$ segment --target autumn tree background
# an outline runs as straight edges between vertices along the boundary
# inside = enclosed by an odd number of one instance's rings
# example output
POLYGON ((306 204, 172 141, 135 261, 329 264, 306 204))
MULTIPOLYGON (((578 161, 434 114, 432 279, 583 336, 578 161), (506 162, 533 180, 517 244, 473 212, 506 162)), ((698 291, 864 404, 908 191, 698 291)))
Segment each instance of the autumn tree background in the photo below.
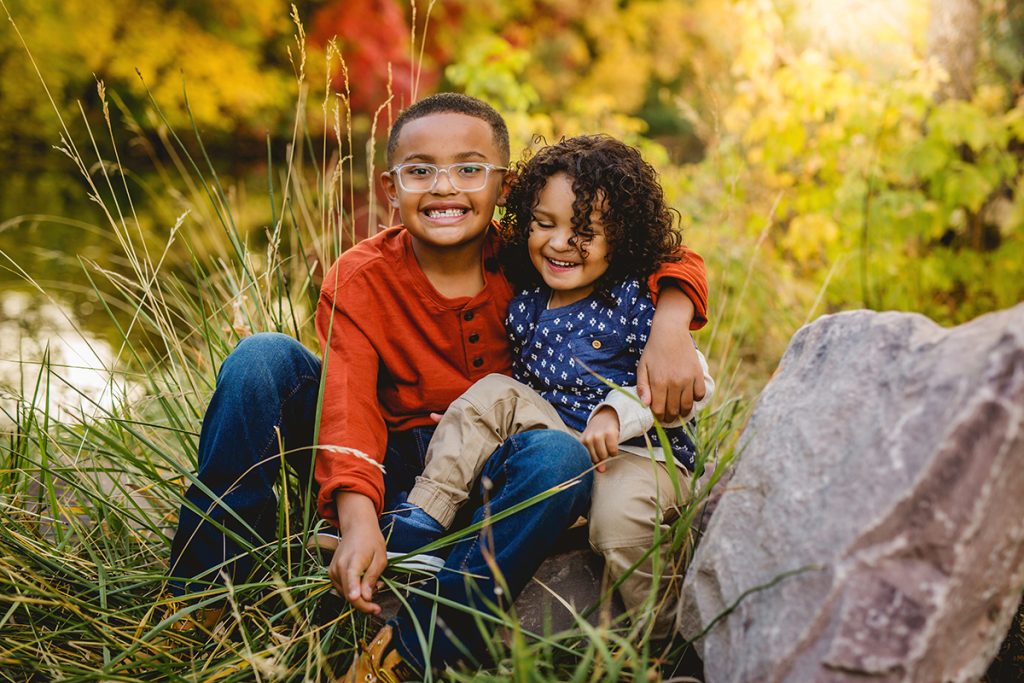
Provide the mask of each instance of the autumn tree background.
MULTIPOLYGON (((326 82, 345 105, 361 170, 371 127, 383 136, 389 120, 406 102, 439 89, 455 89, 488 99, 508 116, 518 147, 582 132, 604 131, 638 145, 661 170, 669 198, 682 212, 687 239, 712 265, 714 320, 728 320, 728 339, 716 339, 718 353, 740 353, 763 379, 797 325, 817 314, 857 306, 921 311, 943 323, 957 323, 1022 299, 1021 165, 1024 8, 1004 0, 911 0, 883 3, 811 0, 713 2, 709 0, 443 2, 405 3, 395 0, 297 2, 309 38, 308 83, 326 82), (345 62, 323 59, 333 44, 345 62)), ((132 166, 142 176, 167 154, 159 143, 169 128, 189 131, 191 118, 226 176, 260 175, 269 147, 279 156, 290 135, 297 92, 290 54, 294 30, 286 4, 275 0, 155 3, 14 0, 9 5, 60 109, 75 131, 101 115, 94 79, 102 78, 116 106, 115 121, 131 137, 132 166)), ((13 31, 0 32, 0 146, 8 172, 37 167, 61 170, 54 113, 13 31)), ((333 126, 320 101, 305 100, 312 136, 333 126)), ((389 217, 353 210, 357 237, 389 217)), ((256 234, 267 221, 258 207, 242 221, 256 234)), ((374 186, 360 173, 357 202, 364 207, 374 186)), ((26 212, 5 194, 4 217, 26 212)), ((179 207, 169 205, 152 230, 179 207)))
MULTIPOLYGON (((401 107, 434 91, 457 90, 488 100, 507 117, 515 149, 526 150, 574 133, 605 132, 635 144, 659 170, 669 203, 680 212, 685 241, 707 259, 711 289, 710 324, 696 336, 720 385, 702 443, 714 452, 736 436, 745 406, 764 385, 796 328, 821 314, 859 307, 918 311, 948 326, 1024 300, 1024 3, 1011 0, 298 0, 138 1, 118 0, 0 0, 0 100, 0 434, 5 438, 0 469, 0 642, 0 664, 29 678, 95 672, 98 679, 130 678, 153 663, 170 678, 215 667, 227 678, 302 676, 327 664, 308 653, 332 651, 331 631, 310 630, 292 609, 306 610, 326 582, 290 568, 293 557, 280 547, 265 549, 283 581, 244 590, 293 591, 280 612, 239 613, 267 649, 218 652, 203 660, 150 646, 166 625, 156 613, 168 535, 193 463, 198 427, 219 364, 240 337, 261 330, 281 330, 317 347, 311 319, 322 266, 355 241, 395 220, 377 194, 387 128, 401 107), (288 641, 263 637, 281 623, 295 624, 288 641)), ((597 666, 599 642, 566 665, 542 645, 516 661, 561 681, 597 666)), ((623 660, 644 678, 655 655, 639 650, 623 660)), ((351 624, 341 626, 343 649, 356 646, 351 624)))

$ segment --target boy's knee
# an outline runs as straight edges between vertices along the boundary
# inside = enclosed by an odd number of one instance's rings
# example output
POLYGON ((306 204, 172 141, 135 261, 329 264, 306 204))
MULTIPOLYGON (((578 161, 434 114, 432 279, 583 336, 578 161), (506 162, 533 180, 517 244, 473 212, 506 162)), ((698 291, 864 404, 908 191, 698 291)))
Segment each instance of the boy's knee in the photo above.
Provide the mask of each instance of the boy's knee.
POLYGON ((233 380, 249 377, 255 380, 272 381, 281 375, 298 373, 319 375, 319 369, 314 366, 315 357, 300 343, 290 336, 273 332, 263 332, 242 339, 224 361, 220 369, 219 382, 228 376, 233 380))
POLYGON ((664 531, 666 518, 671 515, 667 512, 661 512, 662 521, 659 525, 659 505, 649 492, 630 490, 629 486, 622 486, 611 492, 606 486, 601 490, 595 490, 594 500, 589 515, 589 533, 591 547, 600 552, 608 550, 633 546, 649 546, 654 537, 656 528, 660 526, 664 531))
POLYGON ((300 344, 293 338, 285 334, 274 332, 261 332, 240 340, 230 355, 227 360, 238 359, 249 362, 286 355, 290 355, 296 351, 295 346, 300 344))
POLYGON ((451 406, 455 408, 483 411, 496 402, 518 394, 523 385, 507 375, 491 373, 473 383, 451 406))
MULTIPOLYGON (((535 477, 546 477, 555 484, 570 480, 591 468, 592 464, 587 450, 577 438, 559 430, 544 429, 527 431, 512 437, 518 444, 520 453, 526 452, 526 448, 538 462, 528 465, 535 468, 535 477)), ((592 471, 585 474, 585 484, 589 487, 592 482, 592 471)))

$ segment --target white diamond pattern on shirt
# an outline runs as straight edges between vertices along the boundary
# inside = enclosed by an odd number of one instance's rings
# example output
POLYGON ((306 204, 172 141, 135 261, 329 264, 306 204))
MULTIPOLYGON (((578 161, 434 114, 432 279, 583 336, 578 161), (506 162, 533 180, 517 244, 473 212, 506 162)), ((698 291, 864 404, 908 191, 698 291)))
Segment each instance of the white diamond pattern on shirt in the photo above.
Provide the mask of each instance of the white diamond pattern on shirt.
MULTIPOLYGON (((610 306, 594 295, 552 313, 546 309, 551 293, 542 287, 520 293, 510 305, 506 326, 514 351, 513 374, 519 380, 530 385, 552 404, 566 423, 581 430, 589 414, 606 396, 608 388, 586 368, 622 386, 634 385, 636 381, 635 369, 647 340, 653 317, 653 307, 650 297, 635 280, 615 286, 610 293, 614 305, 610 306), (583 360, 585 368, 576 361, 583 360)), ((693 452, 688 439, 681 429, 672 429, 668 435, 672 449, 681 464, 692 467, 693 452)), ((652 441, 657 444, 656 434, 651 433, 652 441)))

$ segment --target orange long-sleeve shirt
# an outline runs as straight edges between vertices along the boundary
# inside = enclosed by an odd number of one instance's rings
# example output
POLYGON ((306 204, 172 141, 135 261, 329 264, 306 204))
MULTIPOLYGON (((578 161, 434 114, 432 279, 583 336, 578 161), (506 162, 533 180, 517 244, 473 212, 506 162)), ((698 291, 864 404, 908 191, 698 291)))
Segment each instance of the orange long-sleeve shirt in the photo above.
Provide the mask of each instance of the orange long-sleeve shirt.
MULTIPOLYGON (((318 510, 325 519, 336 520, 334 494, 339 490, 355 491, 371 498, 380 513, 383 501, 383 474, 381 468, 389 432, 433 424, 429 413, 443 411, 474 382, 490 373, 511 374, 511 357, 503 322, 514 290, 501 273, 484 270, 484 287, 476 296, 448 299, 437 292, 417 264, 408 232, 398 225, 355 245, 337 260, 325 277, 315 318, 323 353, 325 382, 315 472, 320 487, 318 510)), ((680 262, 665 264, 648 281, 655 294, 658 281, 666 277, 675 279, 695 304, 694 330, 706 322, 707 283, 703 259, 688 250, 680 262)), ((496 254, 497 240, 494 236, 484 244, 484 263, 496 254)))

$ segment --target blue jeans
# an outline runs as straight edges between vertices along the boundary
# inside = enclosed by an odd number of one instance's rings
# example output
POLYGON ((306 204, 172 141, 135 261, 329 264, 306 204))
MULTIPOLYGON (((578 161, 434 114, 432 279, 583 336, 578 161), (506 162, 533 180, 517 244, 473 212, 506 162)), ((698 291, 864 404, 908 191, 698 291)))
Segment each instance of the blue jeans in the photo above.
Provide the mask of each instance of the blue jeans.
MULTIPOLYGON (((281 471, 278 428, 288 461, 305 483, 309 477, 321 362, 292 337, 265 332, 243 340, 223 363, 200 436, 198 482, 188 489, 171 550, 171 589, 181 595, 217 582, 221 568, 235 581, 244 581, 253 570, 253 557, 245 548, 275 538, 277 505, 273 488, 281 471)), ((579 483, 490 526, 486 534, 473 534, 454 546, 434 583, 439 596, 454 603, 485 611, 487 600, 505 606, 512 602, 553 549, 562 531, 589 509, 592 475, 588 472, 579 483), (499 592, 485 557, 492 556, 505 585, 499 592), (468 582, 467 575, 483 577, 468 582)), ((473 524, 583 474, 592 466, 586 449, 570 435, 552 430, 536 430, 513 436, 489 457, 465 511, 473 524)), ((460 646, 449 637, 449 631, 468 652, 481 652, 482 636, 472 616, 437 603, 434 621, 435 600, 414 595, 409 599, 410 610, 395 617, 397 649, 406 661, 423 669, 426 662, 414 622, 432 643, 428 662, 435 666, 460 660, 460 646)), ((390 434, 385 459, 385 507, 390 508, 403 499, 421 470, 433 428, 419 428, 390 434)))
MULTIPOLYGON (((487 612, 489 603, 507 609, 526 585, 544 559, 553 551, 561 533, 589 509, 593 478, 588 451, 571 435, 557 430, 534 430, 512 436, 489 457, 464 509, 472 515, 466 525, 476 523, 579 476, 580 482, 493 524, 478 533, 468 536, 453 547, 443 567, 424 589, 456 604, 487 612), (503 585, 499 588, 487 561, 488 555, 497 564, 503 585)), ((420 595, 411 595, 408 609, 389 621, 395 628, 396 646, 403 659, 421 669, 425 668, 424 648, 419 639, 416 623, 429 647, 429 663, 433 666, 459 661, 464 653, 478 654, 486 651, 481 631, 473 615, 420 595)), ((427 441, 418 456, 422 467, 427 441)), ((460 514, 454 527, 459 529, 460 514)))
POLYGON ((286 461, 298 472, 302 490, 306 488, 312 471, 312 445, 321 367, 319 359, 291 337, 268 332, 242 340, 223 363, 218 374, 216 388, 203 421, 199 443, 197 480, 188 488, 171 548, 170 565, 170 591, 178 595, 194 592, 219 583, 221 570, 234 582, 245 581, 252 571, 255 558, 249 549, 276 538, 277 504, 274 488, 282 469, 280 459, 283 443, 286 461))

